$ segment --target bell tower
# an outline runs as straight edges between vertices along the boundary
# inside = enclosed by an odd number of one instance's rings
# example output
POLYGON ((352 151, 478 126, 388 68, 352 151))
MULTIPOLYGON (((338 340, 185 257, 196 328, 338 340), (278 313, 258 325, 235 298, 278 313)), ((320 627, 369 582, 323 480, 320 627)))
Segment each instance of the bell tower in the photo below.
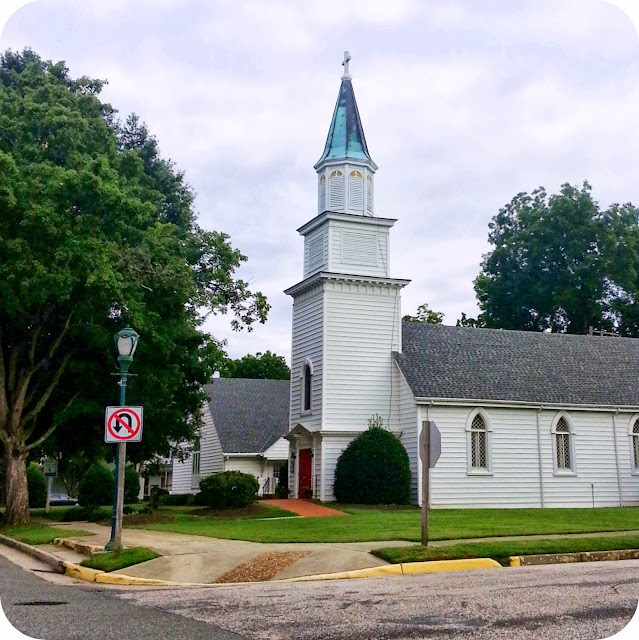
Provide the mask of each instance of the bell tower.
POLYGON ((369 154, 349 72, 350 54, 345 51, 341 83, 323 154, 314 167, 318 175, 318 214, 298 229, 304 240, 304 279, 284 292, 293 298, 291 374, 289 485, 296 497, 313 497, 332 501, 335 466, 341 452, 356 435, 369 427, 369 419, 380 416, 386 429, 399 432, 399 374, 393 360, 393 351, 401 351, 401 310, 400 291, 410 281, 390 278, 389 233, 396 220, 374 216, 373 181, 377 167, 369 154))

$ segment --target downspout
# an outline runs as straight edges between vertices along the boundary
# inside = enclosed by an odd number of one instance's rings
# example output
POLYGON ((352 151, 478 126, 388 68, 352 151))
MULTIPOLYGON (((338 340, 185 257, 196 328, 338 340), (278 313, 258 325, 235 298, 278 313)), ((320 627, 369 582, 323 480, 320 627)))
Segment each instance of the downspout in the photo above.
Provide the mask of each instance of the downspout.
POLYGON ((618 453, 617 440, 616 415, 620 412, 618 407, 616 411, 612 416, 613 428, 613 438, 615 458, 616 470, 618 487, 619 503, 620 506, 623 506, 622 491, 622 486, 620 472, 618 453))
POLYGON ((540 496, 541 508, 544 508, 545 504, 544 497, 543 469, 542 463, 541 440, 540 418, 540 414, 542 410, 542 406, 537 409, 536 420, 537 432, 538 454, 539 477, 540 483, 540 496))

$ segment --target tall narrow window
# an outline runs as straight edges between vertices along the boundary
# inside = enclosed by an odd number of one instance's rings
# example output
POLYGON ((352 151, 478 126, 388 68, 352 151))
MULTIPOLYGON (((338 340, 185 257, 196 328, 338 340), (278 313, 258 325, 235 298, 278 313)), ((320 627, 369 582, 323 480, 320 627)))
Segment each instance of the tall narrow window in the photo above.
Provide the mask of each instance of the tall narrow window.
POLYGON ((487 470, 487 433, 485 421, 481 415, 477 414, 473 419, 471 425, 471 467, 474 469, 482 469, 487 470))
POLYGON ((572 448, 572 433, 570 421, 566 416, 561 415, 556 421, 552 430, 553 438, 553 444, 555 460, 554 461, 555 471, 560 473, 565 472, 574 472, 574 464, 572 448))
POLYGON ((312 404, 312 372, 310 364, 306 363, 304 367, 303 384, 303 411, 310 411, 312 404))
POLYGON ((319 177, 318 196, 318 213, 322 213, 326 208, 326 178, 324 173, 319 177))
POLYGON ((634 422, 631 432, 632 455, 633 459, 633 472, 639 472, 639 417, 634 422))
POLYGON ((354 170, 349 173, 349 209, 359 211, 363 211, 363 202, 364 198, 363 187, 363 177, 361 171, 354 170))
POLYGON ((330 175, 329 180, 329 207, 331 210, 344 209, 344 179, 342 171, 338 170, 334 170, 330 175))

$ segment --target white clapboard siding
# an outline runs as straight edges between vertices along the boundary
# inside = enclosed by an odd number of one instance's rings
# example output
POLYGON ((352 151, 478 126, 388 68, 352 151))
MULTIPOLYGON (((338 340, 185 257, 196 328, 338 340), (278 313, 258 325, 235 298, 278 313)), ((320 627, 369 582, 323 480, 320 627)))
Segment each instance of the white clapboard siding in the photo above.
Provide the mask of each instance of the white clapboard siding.
POLYGON ((411 500, 417 504, 419 489, 418 463, 419 453, 418 438, 419 432, 418 413, 417 406, 410 388, 402 374, 396 369, 398 373, 399 400, 400 414, 401 441, 406 450, 410 460, 411 476, 411 500))
POLYGON ((265 486, 268 480, 268 490, 272 493, 274 489, 272 482, 275 467, 280 465, 282 461, 270 461, 266 460, 260 456, 232 456, 225 459, 225 471, 238 471, 252 475, 258 480, 259 486, 258 495, 263 495, 265 486))
POLYGON ((182 462, 178 458, 178 457, 174 455, 172 465, 172 475, 171 494, 183 494, 192 493, 193 491, 191 487, 192 467, 192 461, 190 456, 182 462))
POLYGON ((267 449, 263 453, 265 459, 283 462, 288 459, 289 451, 289 442, 282 437, 281 437, 267 449))
POLYGON ((326 270, 328 262, 328 234, 325 227, 323 227, 306 236, 304 244, 304 278, 305 278, 319 271, 326 270))
POLYGON ((454 508, 495 507, 537 507, 541 505, 535 410, 486 409, 492 429, 490 453, 492 464, 492 475, 470 475, 468 471, 466 423, 473 407, 448 407, 434 406, 420 411, 421 420, 434 420, 441 433, 441 456, 435 468, 430 471, 431 505, 435 507, 454 508))
POLYGON ((325 360, 326 384, 323 423, 323 430, 365 430, 368 426, 368 421, 375 413, 383 417, 385 427, 393 431, 399 431, 399 396, 393 390, 395 370, 392 353, 398 350, 400 342, 400 302, 399 287, 335 280, 326 283, 326 315, 325 360))
POLYGON ((389 233, 389 226, 362 224, 357 221, 329 220, 328 258, 328 271, 336 273, 389 277, 388 251, 389 233))
POLYGON ((224 461, 222 448, 208 404, 206 402, 203 408, 203 423, 200 432, 200 478, 203 478, 214 473, 218 473, 224 471, 224 461))
POLYGON ((291 361, 291 389, 290 422, 291 429, 301 423, 308 429, 316 430, 321 427, 322 413, 322 386, 323 364, 322 360, 323 318, 323 298, 322 283, 312 289, 298 295, 294 300, 291 361), (312 413, 303 415, 302 394, 303 371, 307 358, 311 361, 313 369, 312 382, 312 413))
POLYGON ((625 505, 639 505, 639 474, 633 473, 634 463, 632 441, 629 435, 630 424, 634 422, 636 414, 617 414, 616 419, 617 448, 619 459, 619 464, 623 503, 625 505))

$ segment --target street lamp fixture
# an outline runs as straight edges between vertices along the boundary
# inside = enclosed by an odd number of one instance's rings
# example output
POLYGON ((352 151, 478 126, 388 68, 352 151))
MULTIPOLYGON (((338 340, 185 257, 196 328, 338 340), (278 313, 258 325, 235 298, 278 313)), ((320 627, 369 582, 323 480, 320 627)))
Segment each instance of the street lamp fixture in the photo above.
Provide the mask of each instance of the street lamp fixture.
POLYGON ((121 373, 126 373, 132 362, 139 338, 139 334, 135 330, 130 327, 126 327, 117 333, 115 337, 115 341, 121 373))

